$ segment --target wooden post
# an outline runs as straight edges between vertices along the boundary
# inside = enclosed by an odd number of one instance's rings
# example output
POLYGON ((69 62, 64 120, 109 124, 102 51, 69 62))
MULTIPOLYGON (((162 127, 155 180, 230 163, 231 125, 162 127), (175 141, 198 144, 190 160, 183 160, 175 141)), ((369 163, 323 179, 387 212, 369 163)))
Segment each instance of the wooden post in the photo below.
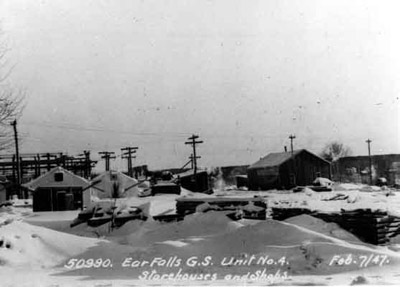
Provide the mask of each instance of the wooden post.
POLYGON ((372 172, 372 160, 371 156, 370 143, 373 142, 369 139, 366 140, 366 141, 368 145, 368 151, 369 161, 369 165, 370 173, 369 171, 370 181, 370 185, 374 184, 373 183, 372 172))

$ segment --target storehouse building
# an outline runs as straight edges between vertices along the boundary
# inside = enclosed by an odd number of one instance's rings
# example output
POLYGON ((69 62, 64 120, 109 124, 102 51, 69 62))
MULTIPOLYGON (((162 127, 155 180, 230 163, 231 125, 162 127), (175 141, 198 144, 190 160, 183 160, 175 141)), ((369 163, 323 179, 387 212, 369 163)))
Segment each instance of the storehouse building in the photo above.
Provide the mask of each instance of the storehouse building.
POLYGON ((71 172, 60 167, 55 167, 48 172, 32 181, 23 185, 33 192, 33 211, 60 211, 81 209, 90 202, 90 194, 89 190, 83 191, 90 185, 89 181, 76 175, 71 172))
POLYGON ((250 166, 249 166, 247 170, 249 189, 252 190, 285 189, 289 189, 296 186, 301 186, 310 185, 318 177, 331 178, 330 162, 304 149, 293 151, 293 155, 291 152, 273 153, 269 154, 250 166))

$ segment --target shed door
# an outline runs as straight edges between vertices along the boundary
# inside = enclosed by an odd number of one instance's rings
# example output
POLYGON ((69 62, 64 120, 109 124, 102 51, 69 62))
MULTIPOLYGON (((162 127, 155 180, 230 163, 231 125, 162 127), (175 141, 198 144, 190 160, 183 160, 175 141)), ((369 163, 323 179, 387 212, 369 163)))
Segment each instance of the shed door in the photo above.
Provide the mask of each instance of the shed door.
POLYGON ((66 191, 57 191, 57 197, 56 195, 57 201, 57 209, 58 211, 62 211, 67 210, 66 197, 66 191))
POLYGON ((296 182, 296 175, 293 173, 291 173, 290 176, 290 184, 291 186, 295 186, 297 185, 296 182))

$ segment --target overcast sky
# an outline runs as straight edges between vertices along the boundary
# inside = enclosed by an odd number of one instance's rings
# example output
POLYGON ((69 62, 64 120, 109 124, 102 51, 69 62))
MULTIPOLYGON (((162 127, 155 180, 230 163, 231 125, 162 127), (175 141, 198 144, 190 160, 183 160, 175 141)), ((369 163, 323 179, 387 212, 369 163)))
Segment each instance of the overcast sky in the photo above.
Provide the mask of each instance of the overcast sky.
MULTIPOLYGON (((26 90, 26 107, 18 125, 22 140, 22 152, 66 152, 72 156, 90 149, 95 159, 98 151, 113 151, 120 156, 120 147, 139 146, 135 164, 148 164, 150 168, 179 167, 188 161, 192 149, 183 143, 192 134, 198 134, 204 143, 199 146, 200 165, 207 166, 250 164, 270 152, 283 151, 285 145, 290 146, 289 134, 296 134, 294 146, 319 153, 328 142, 338 140, 349 146, 355 155, 367 155, 366 139, 371 138, 372 154, 400 153, 400 39, 399 32, 400 22, 398 1, 292 1, 250 1, 246 0, 204 1, 62 0, 0 0, 0 16, 3 37, 10 49, 7 60, 15 66, 9 82, 26 90)), ((120 168, 118 160, 111 166, 120 168)))

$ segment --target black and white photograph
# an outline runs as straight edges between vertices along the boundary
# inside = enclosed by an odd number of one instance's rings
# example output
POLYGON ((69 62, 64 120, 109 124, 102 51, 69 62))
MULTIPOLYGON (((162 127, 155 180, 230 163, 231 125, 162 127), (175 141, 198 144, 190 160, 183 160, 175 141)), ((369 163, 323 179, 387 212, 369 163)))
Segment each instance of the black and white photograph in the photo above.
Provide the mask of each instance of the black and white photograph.
POLYGON ((400 63, 400 2, 371 0, 0 0, 0 286, 81 287, 189 286, 400 286, 400 63))

